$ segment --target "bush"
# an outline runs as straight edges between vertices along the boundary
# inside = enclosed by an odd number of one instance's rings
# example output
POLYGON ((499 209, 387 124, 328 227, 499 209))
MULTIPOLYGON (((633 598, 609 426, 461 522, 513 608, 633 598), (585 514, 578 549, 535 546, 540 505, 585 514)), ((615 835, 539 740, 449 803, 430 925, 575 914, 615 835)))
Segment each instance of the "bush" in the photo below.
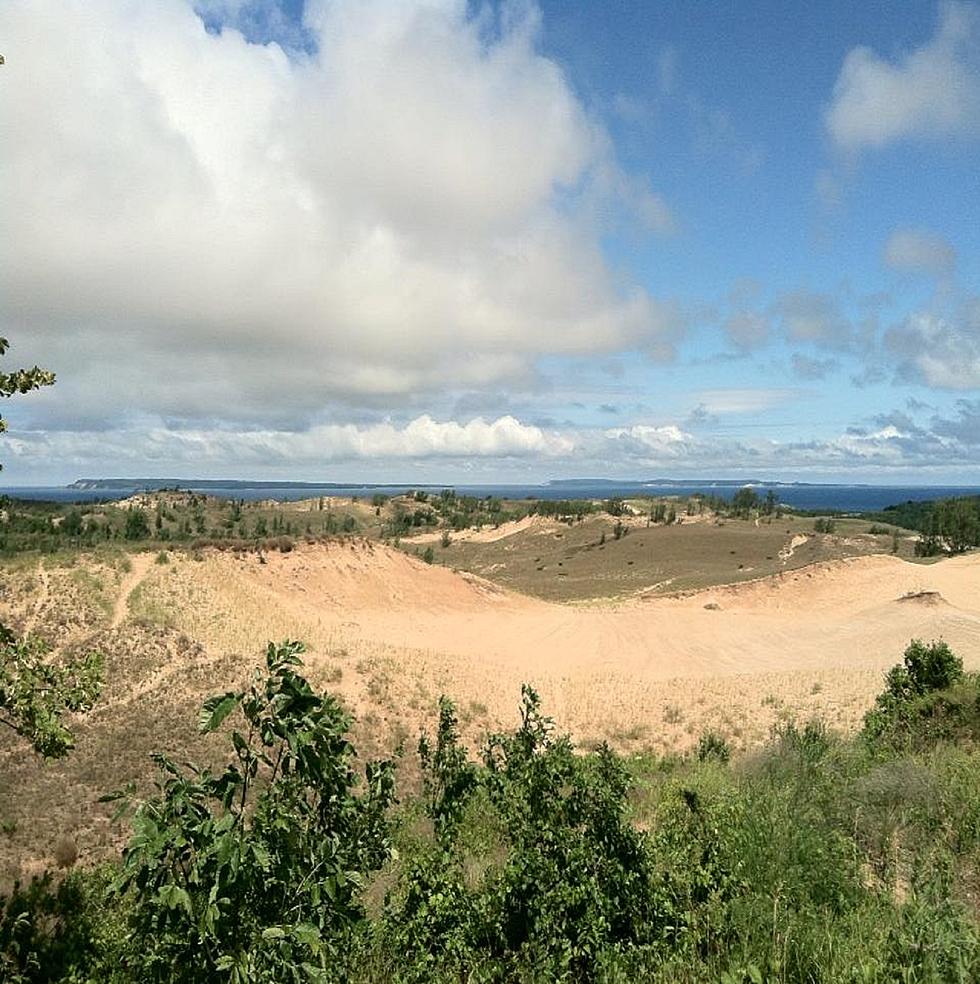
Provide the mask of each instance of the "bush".
POLYGON ((147 539, 150 535, 150 531, 146 511, 140 508, 132 507, 127 511, 124 529, 124 539, 132 541, 147 539))
POLYGON ((963 678, 962 660, 941 640, 926 644, 919 640, 912 640, 904 654, 902 663, 891 668, 885 676, 885 689, 876 699, 874 707, 865 715, 864 736, 873 743, 886 738, 888 744, 915 742, 920 739, 941 737, 945 724, 960 714, 959 703, 950 700, 946 692, 963 678))
POLYGON ((26 886, 15 884, 9 896, 0 897, 0 979, 11 984, 39 984, 67 980, 109 980, 96 969, 102 963, 100 955, 107 950, 115 949, 121 935, 117 913, 109 905, 108 883, 112 872, 100 870, 93 872, 73 872, 64 876, 48 873, 34 879, 26 886))
POLYGON ((437 846, 416 854, 386 908, 384 929, 390 951, 413 960, 405 975, 415 980, 429 980, 437 968, 453 976, 480 959, 492 959, 503 969, 524 967, 542 979, 591 976, 603 951, 647 942, 659 924, 644 837, 627 822, 625 813, 628 776, 622 764, 606 746, 589 758, 577 756, 568 737, 552 735, 552 722, 541 714, 539 697, 530 687, 523 687, 522 724, 515 733, 490 736, 483 750, 483 768, 474 773, 457 743, 451 705, 443 701, 436 742, 422 745, 428 810, 436 826, 437 846), (482 825, 496 831, 492 862, 475 882, 468 874, 467 846, 459 822, 473 801, 479 801, 482 825))
POLYGON ((731 752, 728 743, 722 736, 715 732, 709 731, 700 737, 697 749, 697 757, 700 762, 713 760, 726 764, 729 760, 731 752))

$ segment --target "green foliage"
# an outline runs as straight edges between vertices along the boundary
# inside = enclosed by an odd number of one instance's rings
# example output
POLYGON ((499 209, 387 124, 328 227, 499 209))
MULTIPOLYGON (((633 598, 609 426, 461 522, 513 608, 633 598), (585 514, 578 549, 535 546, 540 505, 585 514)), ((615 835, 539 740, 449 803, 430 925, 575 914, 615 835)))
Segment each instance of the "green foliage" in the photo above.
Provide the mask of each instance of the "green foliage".
POLYGON ((524 686, 520 728, 512 734, 496 734, 487 739, 480 772, 473 771, 457 741, 452 705, 443 701, 434 753, 423 745, 428 808, 437 824, 438 848, 420 855, 406 870, 401 887, 389 900, 383 929, 390 948, 414 961, 404 969, 407 977, 424 981, 436 968, 461 970, 479 953, 507 967, 524 966, 543 979, 591 974, 602 951, 644 942, 657 924, 648 860, 642 835, 625 820, 628 772, 607 747, 587 759, 577 755, 567 736, 554 737, 552 722, 542 714, 537 693, 524 686), (470 796, 479 802, 482 821, 497 830, 498 853, 476 884, 467 878, 467 845, 458 825, 470 796))
POLYGON ((359 899, 364 873, 378 869, 389 855, 387 811, 393 800, 393 775, 391 762, 368 763, 365 795, 356 795, 355 750, 346 736, 352 720, 333 696, 316 694, 300 673, 302 644, 288 642, 268 646, 265 671, 257 671, 248 690, 212 696, 202 707, 200 731, 215 732, 233 715, 244 725, 228 735, 234 754, 220 774, 155 755, 161 773, 155 796, 136 807, 132 838, 125 852, 119 891, 132 899, 131 929, 140 961, 139 978, 145 980, 299 981, 325 978, 342 968, 350 927, 363 916, 359 899))
POLYGON ((423 554, 423 559, 425 563, 429 564, 433 564, 435 560, 435 554, 433 548, 429 545, 425 550, 423 554))
POLYGON ((942 639, 926 645, 921 640, 912 640, 905 651, 902 663, 891 668, 886 674, 884 691, 878 695, 874 707, 865 715, 864 736, 873 743, 883 740, 890 744, 914 742, 917 730, 922 730, 924 735, 935 730, 938 720, 956 715, 955 706, 944 693, 964 676, 962 661, 942 639))
POLYGON ((458 721, 453 702, 443 695, 439 701, 439 720, 434 745, 424 733, 419 737, 418 750, 422 773, 423 793, 426 809, 434 823, 437 835, 443 838, 451 833, 458 822, 476 783, 476 768, 469 762, 466 749, 459 744, 458 721))
POLYGON ((820 517, 815 520, 814 525, 814 532, 822 534, 834 534, 836 527, 836 522, 833 518, 820 517))
POLYGON ((61 758, 74 746, 74 737, 62 718, 69 712, 84 712, 90 710, 101 689, 102 658, 96 654, 90 654, 81 659, 58 664, 51 661, 43 643, 31 638, 19 639, 5 626, 0 623, 0 722, 27 741, 36 752, 46 758, 61 758))
POLYGON ((761 501, 755 489, 749 486, 741 487, 734 495, 732 502, 732 510, 735 515, 742 518, 747 518, 754 512, 760 508, 761 501))
POLYGON ((947 553, 958 553, 980 545, 980 496, 967 496, 934 501, 910 501, 892 506, 879 513, 869 514, 873 518, 919 532, 921 536, 915 547, 915 555, 926 557, 947 553))
POLYGON ((49 873, 35 878, 26 886, 15 884, 7 897, 0 897, 0 979, 11 984, 46 984, 61 981, 111 981, 116 979, 114 965, 125 943, 120 911, 112 908, 111 869, 103 868, 87 872, 75 871, 62 878, 49 873), (108 952, 114 956, 109 964, 103 959, 108 952))
POLYGON ((617 518, 628 514, 628 510, 624 502, 621 498, 612 498, 605 501, 604 506, 605 511, 612 517, 617 518))
POLYGON ((974 897, 980 846, 980 678, 962 673, 957 658, 940 644, 911 643, 885 694, 902 708, 958 708, 949 741, 880 755, 865 742, 836 737, 819 721, 778 725, 766 747, 729 768, 726 745, 718 735, 703 735, 696 755, 669 762, 618 759, 606 746, 582 755, 543 713, 536 691, 523 687, 519 727, 487 738, 477 761, 462 744, 454 705, 443 697, 435 735, 420 738, 421 795, 394 814, 391 763, 367 766, 367 789, 358 792, 349 718, 333 698, 316 694, 299 674, 299 644, 271 646, 249 689, 214 696, 201 709, 201 730, 227 735, 233 754, 222 772, 157 759, 163 772, 155 795, 136 809, 133 837, 116 878, 72 872, 63 882, 49 876, 0 904, 0 980, 124 984, 149 981, 648 981, 674 984, 784 982, 964 984, 980 980, 980 946, 974 897))
POLYGON ((140 508, 132 507, 127 510, 124 531, 124 539, 131 541, 147 539, 150 535, 150 529, 147 516, 146 511, 140 508))
POLYGON ((709 731, 702 735, 698 743, 696 754, 699 761, 704 762, 713 760, 723 763, 729 762, 731 752, 728 744, 724 737, 713 731, 709 731))
POLYGON ((532 515, 538 515, 556 519, 569 524, 580 521, 589 515, 597 511, 598 507, 592 502, 588 500, 540 500, 531 503, 528 512, 532 515))

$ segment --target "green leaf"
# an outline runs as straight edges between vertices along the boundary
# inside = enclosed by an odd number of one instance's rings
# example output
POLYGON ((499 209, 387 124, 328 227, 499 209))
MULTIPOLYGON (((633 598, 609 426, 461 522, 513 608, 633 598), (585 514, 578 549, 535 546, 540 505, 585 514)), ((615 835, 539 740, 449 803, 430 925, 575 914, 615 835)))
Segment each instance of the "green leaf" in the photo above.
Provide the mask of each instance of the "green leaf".
POLYGON ((262 938, 267 941, 284 939, 287 936, 285 930, 277 926, 265 928, 262 932, 262 938))
POLYGON ((217 729, 221 724, 236 707, 242 695, 236 692, 228 692, 224 694, 212 696, 205 701, 199 716, 199 729, 201 733, 210 733, 217 729))

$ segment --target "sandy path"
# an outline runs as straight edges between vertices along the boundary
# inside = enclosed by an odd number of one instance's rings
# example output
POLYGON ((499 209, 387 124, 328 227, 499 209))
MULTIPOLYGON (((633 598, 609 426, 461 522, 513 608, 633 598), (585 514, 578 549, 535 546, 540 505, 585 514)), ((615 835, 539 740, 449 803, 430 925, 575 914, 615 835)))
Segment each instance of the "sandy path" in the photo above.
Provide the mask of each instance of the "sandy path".
POLYGON ((146 576, 153 561, 149 553, 132 554, 130 558, 131 568, 125 575, 121 583, 119 593, 113 607, 110 623, 110 628, 116 628, 127 618, 129 609, 128 605, 130 597, 146 576))

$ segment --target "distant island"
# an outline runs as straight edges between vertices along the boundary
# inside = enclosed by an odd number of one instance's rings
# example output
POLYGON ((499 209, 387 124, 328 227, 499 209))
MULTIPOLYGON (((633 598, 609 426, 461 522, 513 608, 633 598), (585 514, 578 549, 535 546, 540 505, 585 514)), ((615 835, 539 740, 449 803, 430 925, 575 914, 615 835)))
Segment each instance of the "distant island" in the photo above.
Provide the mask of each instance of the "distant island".
MULTIPOLYGON (((385 482, 319 482, 267 480, 184 479, 162 478, 81 478, 69 484, 67 488, 82 491, 113 490, 154 491, 165 489, 223 490, 246 489, 299 489, 322 490, 358 488, 367 489, 413 488, 426 489, 451 487, 453 483, 385 482)), ((738 488, 749 486, 766 488, 821 487, 844 487, 839 483, 788 482, 755 478, 744 479, 689 478, 685 479, 659 478, 649 479, 561 478, 539 483, 539 488, 575 489, 604 487, 620 489, 669 488, 689 488, 694 485, 707 487, 738 488)), ((535 483, 514 483, 500 482, 499 487, 533 488, 535 483)), ((846 483, 847 488, 872 488, 866 483, 846 483)))

